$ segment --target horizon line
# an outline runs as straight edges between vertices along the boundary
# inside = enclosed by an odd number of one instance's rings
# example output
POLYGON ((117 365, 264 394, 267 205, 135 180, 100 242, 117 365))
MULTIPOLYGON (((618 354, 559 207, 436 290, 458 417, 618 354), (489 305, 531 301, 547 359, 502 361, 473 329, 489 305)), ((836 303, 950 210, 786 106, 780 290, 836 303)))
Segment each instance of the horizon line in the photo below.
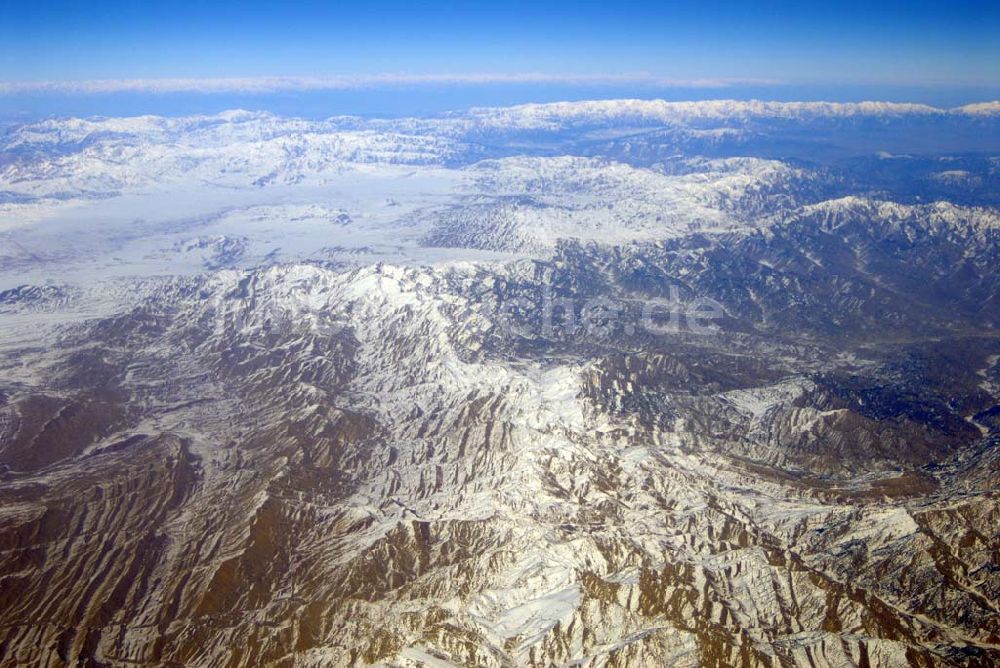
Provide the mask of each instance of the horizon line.
POLYGON ((576 86, 603 85, 640 85, 663 88, 712 88, 721 89, 737 86, 780 86, 788 83, 778 79, 753 77, 712 77, 676 78, 644 73, 614 74, 553 74, 538 72, 519 72, 515 73, 414 74, 408 73, 390 73, 343 75, 303 76, 188 77, 96 79, 52 81, 0 81, 0 95, 35 94, 71 94, 92 95, 122 93, 238 93, 261 94, 288 92, 328 91, 439 85, 450 86, 504 84, 546 84, 576 86))

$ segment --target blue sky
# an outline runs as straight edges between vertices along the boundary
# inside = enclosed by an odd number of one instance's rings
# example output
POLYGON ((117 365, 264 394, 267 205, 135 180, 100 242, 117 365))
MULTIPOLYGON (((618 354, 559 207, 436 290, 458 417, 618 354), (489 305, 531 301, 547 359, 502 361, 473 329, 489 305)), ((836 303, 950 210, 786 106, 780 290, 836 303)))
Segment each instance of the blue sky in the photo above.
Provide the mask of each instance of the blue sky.
POLYGON ((1000 90, 1000 2, 697 2, 381 2, 157 2, 5 1, 0 18, 0 96, 38 95, 34 82, 118 81, 111 91, 89 84, 43 91, 51 95, 148 93, 149 81, 171 79, 166 92, 261 93, 240 89, 266 77, 286 77, 283 90, 461 86, 646 88, 702 91, 783 86, 822 92, 861 88, 966 89, 974 96, 1000 90))

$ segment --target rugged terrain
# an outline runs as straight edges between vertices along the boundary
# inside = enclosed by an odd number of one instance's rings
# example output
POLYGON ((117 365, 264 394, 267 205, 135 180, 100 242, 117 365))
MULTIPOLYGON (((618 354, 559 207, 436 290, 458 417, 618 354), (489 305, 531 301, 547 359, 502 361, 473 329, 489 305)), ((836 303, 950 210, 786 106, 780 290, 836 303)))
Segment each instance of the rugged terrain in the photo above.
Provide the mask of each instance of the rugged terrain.
POLYGON ((13 128, 0 144, 0 665, 409 666, 990 666, 1000 664, 1000 182, 1000 107, 992 103, 945 111, 919 105, 613 101, 485 109, 423 119, 303 121, 241 111, 213 117, 52 120, 13 128))

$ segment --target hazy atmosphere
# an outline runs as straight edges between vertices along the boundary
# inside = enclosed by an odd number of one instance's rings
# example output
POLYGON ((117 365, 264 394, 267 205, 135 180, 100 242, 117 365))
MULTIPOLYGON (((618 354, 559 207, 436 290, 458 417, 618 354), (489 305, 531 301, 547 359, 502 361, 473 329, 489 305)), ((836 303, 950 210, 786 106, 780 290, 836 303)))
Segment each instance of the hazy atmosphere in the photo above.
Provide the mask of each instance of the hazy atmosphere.
POLYGON ((0 114, 13 118, 62 114, 213 113, 229 108, 267 109, 296 115, 432 113, 475 106, 597 98, 748 99, 855 101, 885 99, 951 106, 1000 97, 1000 10, 995 3, 850 2, 844 3, 511 2, 502 4, 446 2, 350 3, 328 2, 251 2, 70 2, 8 3, 0 29, 0 114))

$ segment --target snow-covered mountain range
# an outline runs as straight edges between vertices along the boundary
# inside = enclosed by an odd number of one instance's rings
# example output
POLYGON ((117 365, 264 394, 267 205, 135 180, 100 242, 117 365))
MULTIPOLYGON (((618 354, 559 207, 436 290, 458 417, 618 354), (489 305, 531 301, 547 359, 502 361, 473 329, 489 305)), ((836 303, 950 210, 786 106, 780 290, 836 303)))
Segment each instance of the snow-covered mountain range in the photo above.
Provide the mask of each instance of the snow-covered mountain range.
POLYGON ((1000 501, 1000 106, 995 102, 944 111, 921 105, 617 100, 481 109, 429 118, 300 120, 242 111, 188 118, 56 119, 12 128, 0 142, 0 665, 385 666, 989 666, 1000 662, 1000 501), (693 327, 692 313, 706 305, 705 327, 693 327))

